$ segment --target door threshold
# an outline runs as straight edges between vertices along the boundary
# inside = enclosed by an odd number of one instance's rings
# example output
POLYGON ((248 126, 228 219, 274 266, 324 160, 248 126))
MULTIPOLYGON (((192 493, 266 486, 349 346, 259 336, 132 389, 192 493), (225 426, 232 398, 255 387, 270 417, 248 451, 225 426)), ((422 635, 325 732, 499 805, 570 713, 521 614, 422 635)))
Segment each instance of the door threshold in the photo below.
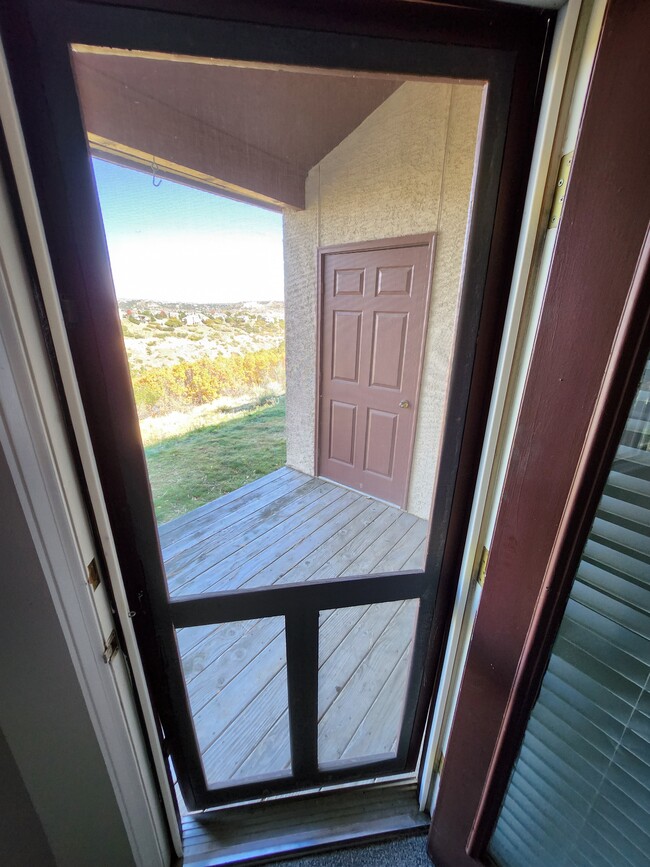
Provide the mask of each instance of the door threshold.
POLYGON ((367 492, 322 475, 315 473, 314 478, 324 481, 343 489, 363 496, 375 501, 397 509, 408 514, 412 514, 407 511, 406 507, 403 507, 396 503, 368 493, 367 492))
POLYGON ((419 810, 417 783, 410 781, 402 784, 376 785, 314 793, 291 799, 267 801, 262 804, 238 806, 183 817, 182 825, 184 852, 183 865, 195 867, 225 867, 229 865, 258 864, 312 852, 372 841, 380 838, 423 831, 429 824, 429 817, 419 810))

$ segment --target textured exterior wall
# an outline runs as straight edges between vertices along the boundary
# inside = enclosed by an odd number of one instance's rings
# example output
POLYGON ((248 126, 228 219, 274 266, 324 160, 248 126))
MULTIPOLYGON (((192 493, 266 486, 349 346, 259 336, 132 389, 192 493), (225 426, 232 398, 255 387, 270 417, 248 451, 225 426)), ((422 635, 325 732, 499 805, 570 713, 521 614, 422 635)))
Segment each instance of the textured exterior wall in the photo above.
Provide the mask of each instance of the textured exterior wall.
POLYGON ((440 197, 432 293, 408 502, 408 510, 424 518, 429 515, 436 470, 455 327, 464 256, 465 240, 472 189, 476 144, 484 88, 477 85, 452 85, 448 118, 444 170, 440 197))
POLYGON ((314 473, 315 443, 317 300, 316 254, 318 247, 437 231, 430 315, 408 503, 409 511, 427 518, 431 501, 454 330, 482 91, 480 86, 406 82, 311 171, 306 184, 306 211, 284 213, 287 374, 287 464, 305 472, 314 473))

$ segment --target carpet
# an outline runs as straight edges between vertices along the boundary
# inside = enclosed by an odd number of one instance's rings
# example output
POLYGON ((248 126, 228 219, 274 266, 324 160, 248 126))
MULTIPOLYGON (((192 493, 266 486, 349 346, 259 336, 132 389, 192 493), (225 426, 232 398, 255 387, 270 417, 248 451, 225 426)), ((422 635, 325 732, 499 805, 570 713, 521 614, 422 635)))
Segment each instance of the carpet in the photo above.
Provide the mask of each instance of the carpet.
POLYGON ((405 837, 384 842, 346 848, 299 858, 274 862, 268 867, 279 867, 284 864, 288 867, 385 867, 433 867, 426 852, 426 833, 413 836, 405 837))

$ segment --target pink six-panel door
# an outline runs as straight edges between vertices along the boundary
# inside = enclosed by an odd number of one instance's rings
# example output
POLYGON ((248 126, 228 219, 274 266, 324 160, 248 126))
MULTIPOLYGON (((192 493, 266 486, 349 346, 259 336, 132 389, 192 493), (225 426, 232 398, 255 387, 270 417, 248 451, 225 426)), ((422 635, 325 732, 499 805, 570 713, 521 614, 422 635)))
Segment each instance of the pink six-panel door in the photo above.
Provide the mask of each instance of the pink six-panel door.
POLYGON ((320 475, 402 507, 406 506, 423 359, 432 271, 434 236, 428 235, 365 244, 321 251, 321 335, 318 470, 320 475))

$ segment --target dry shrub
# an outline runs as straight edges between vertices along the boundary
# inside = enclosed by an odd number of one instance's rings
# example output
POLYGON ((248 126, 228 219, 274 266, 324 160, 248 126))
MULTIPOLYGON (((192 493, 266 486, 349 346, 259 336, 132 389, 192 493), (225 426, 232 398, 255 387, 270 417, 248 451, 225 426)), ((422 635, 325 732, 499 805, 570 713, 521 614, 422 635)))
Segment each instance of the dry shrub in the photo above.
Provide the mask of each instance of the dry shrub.
POLYGON ((186 409, 209 403, 221 397, 236 396, 285 381, 285 348, 283 343, 277 347, 213 358, 203 358, 190 362, 180 362, 170 366, 145 369, 133 376, 133 388, 140 419, 186 409))

